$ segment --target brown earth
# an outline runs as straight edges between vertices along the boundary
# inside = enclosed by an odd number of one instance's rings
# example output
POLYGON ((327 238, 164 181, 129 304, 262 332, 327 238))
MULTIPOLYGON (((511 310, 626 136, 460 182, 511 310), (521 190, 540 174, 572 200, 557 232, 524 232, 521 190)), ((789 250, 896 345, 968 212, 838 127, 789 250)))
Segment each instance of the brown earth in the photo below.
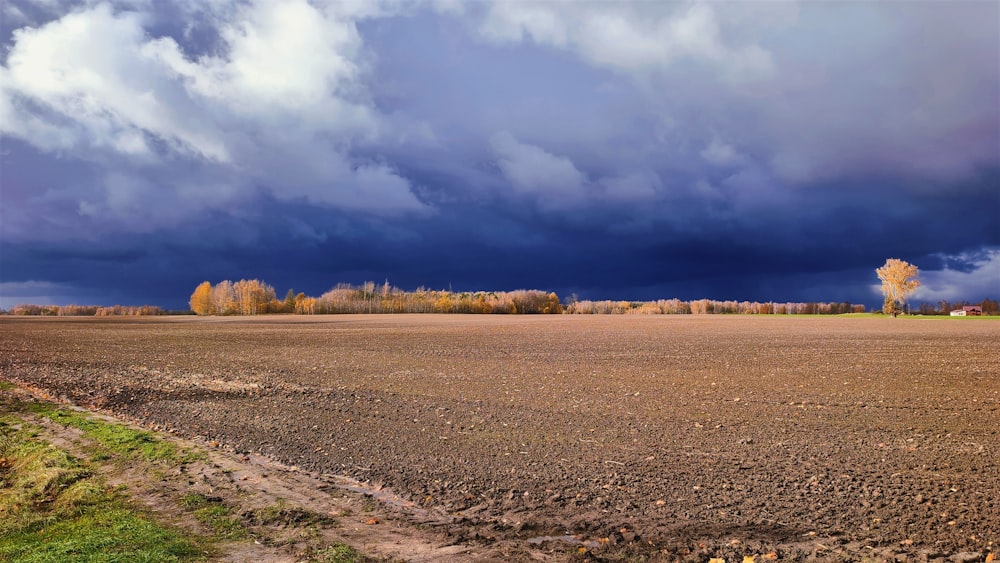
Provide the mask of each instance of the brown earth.
POLYGON ((1000 322, 974 319, 803 318, 715 316, 535 316, 396 316, 110 319, 3 319, 0 323, 0 377, 175 434, 223 444, 239 455, 259 454, 331 481, 343 475, 367 483, 398 516, 393 525, 469 548, 454 554, 457 559, 596 558, 640 557, 670 561, 776 555, 781 560, 984 560, 1000 540, 1000 322))

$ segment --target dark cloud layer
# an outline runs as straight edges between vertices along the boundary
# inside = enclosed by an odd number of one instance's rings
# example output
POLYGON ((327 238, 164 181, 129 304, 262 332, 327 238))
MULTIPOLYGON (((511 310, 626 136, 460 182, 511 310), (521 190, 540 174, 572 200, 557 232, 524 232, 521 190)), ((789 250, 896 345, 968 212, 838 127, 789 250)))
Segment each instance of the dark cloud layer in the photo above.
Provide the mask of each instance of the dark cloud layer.
POLYGON ((538 288, 589 298, 694 298, 879 302, 873 269, 892 256, 919 265, 925 285, 917 299, 979 300, 1000 291, 1000 7, 984 2, 849 4, 590 3, 502 2, 463 4, 306 3, 168 3, 60 2, 3 4, 0 80, 0 307, 26 301, 151 303, 180 308, 201 280, 261 278, 276 286, 320 294, 337 282, 388 281, 403 288, 505 289, 538 288))

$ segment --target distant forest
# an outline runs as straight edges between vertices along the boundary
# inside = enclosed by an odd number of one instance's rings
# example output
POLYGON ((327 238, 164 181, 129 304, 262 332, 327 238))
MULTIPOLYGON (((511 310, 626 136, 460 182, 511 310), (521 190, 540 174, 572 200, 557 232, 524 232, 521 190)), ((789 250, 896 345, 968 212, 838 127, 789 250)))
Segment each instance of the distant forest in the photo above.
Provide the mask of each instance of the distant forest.
POLYGON ((172 314, 156 306, 147 305, 137 306, 124 306, 120 305, 108 306, 82 305, 46 305, 20 304, 15 306, 9 311, 0 311, 0 313, 25 316, 151 316, 172 314))
POLYGON ((389 284, 377 285, 373 282, 367 282, 359 286, 340 284, 318 297, 311 297, 289 290, 283 300, 278 300, 273 287, 258 280, 241 280, 233 283, 227 280, 213 286, 207 281, 197 286, 190 300, 191 311, 199 315, 246 315, 276 313, 317 314, 400 313, 535 314, 558 314, 564 311, 556 293, 534 290, 458 292, 420 288, 411 292, 404 291, 389 284))
MULTIPOLYGON (((127 316, 181 314, 214 315, 309 314, 428 313, 488 314, 740 314, 771 315, 865 313, 866 306, 844 302, 767 302, 700 299, 696 300, 664 299, 651 301, 604 300, 600 301, 580 300, 574 296, 562 301, 555 293, 536 290, 458 292, 420 288, 413 291, 405 291, 386 283, 367 282, 360 285, 340 284, 316 298, 290 290, 279 300, 273 287, 259 280, 241 280, 234 282, 226 280, 214 285, 207 281, 197 286, 190 298, 190 311, 167 311, 155 306, 18 305, 3 313, 15 315, 50 316, 127 316)), ((911 307, 911 314, 930 315, 948 315, 952 310, 971 305, 981 305, 983 315, 1000 315, 1000 306, 991 298, 978 303, 941 301, 935 304, 923 303, 911 307)))

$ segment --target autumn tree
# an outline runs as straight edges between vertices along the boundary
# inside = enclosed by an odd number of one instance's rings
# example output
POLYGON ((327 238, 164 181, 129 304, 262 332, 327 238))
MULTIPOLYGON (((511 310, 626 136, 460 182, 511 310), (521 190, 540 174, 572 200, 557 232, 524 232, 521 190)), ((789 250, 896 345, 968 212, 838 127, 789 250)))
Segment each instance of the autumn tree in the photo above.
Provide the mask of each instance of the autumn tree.
POLYGON ((217 284, 212 288, 212 297, 214 309, 214 314, 223 315, 232 315, 239 314, 239 310, 238 297, 234 289, 233 283, 227 279, 217 284))
POLYGON ((268 313, 271 305, 275 300, 275 292, 273 287, 257 279, 251 280, 240 280, 232 285, 237 303, 237 313, 241 315, 254 315, 268 313))
POLYGON ((317 298, 306 297, 302 292, 296 296, 295 311, 296 314, 316 314, 317 298))
POLYGON ((561 314, 563 311, 560 301, 557 294, 553 292, 547 294, 541 313, 546 314, 561 314))
POLYGON ((881 288, 885 299, 883 311, 895 317, 900 311, 908 296, 914 292, 920 285, 918 278, 919 271, 916 266, 902 260, 891 258, 880 268, 875 270, 882 283, 881 288))
POLYGON ((206 281, 196 287, 191 297, 189 302, 191 310, 198 315, 210 315, 214 313, 214 305, 212 297, 212 286, 210 282, 206 281))

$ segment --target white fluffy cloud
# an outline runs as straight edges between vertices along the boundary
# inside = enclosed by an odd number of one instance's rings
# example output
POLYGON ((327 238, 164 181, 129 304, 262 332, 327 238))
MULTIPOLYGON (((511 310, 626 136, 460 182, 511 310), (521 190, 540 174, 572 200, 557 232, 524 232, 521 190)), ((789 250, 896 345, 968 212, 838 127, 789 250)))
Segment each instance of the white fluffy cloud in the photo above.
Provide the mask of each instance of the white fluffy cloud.
POLYGON ((290 2, 258 2, 222 15, 230 19, 218 21, 218 32, 227 49, 223 55, 188 58, 173 38, 163 37, 143 45, 143 54, 161 64, 179 77, 190 94, 227 107, 235 118, 292 120, 294 125, 328 131, 351 131, 357 133, 370 133, 377 125, 377 117, 367 102, 361 75, 362 43, 352 15, 336 10, 336 4, 324 11, 302 0, 290 2))
POLYGON ((491 4, 480 29, 484 37, 496 42, 517 42, 529 39, 537 43, 572 50, 592 63, 629 72, 649 73, 686 59, 712 64, 733 80, 771 72, 772 64, 769 53, 753 42, 730 42, 723 36, 716 7, 706 3, 568 3, 507 0, 491 4))
POLYGON ((1 72, 5 114, 1 132, 21 137, 43 149, 85 149, 108 150, 131 156, 151 155, 148 136, 160 139, 175 149, 217 161, 227 161, 229 155, 221 135, 192 112, 195 108, 192 100, 179 96, 174 82, 164 69, 151 66, 142 52, 146 40, 140 15, 136 13, 113 14, 109 5, 101 4, 88 11, 75 12, 39 28, 23 28, 14 32, 14 45, 1 72))
POLYGON ((388 215, 424 210, 407 181, 381 160, 357 156, 352 149, 379 138, 383 120, 369 99, 365 84, 365 48, 356 27, 357 18, 366 16, 363 4, 331 4, 317 7, 302 0, 283 2, 260 1, 246 4, 192 5, 201 25, 213 28, 219 39, 218 48, 199 56, 190 55, 172 36, 151 37, 154 14, 138 9, 128 11, 103 2, 80 7, 42 25, 15 29, 0 75, 0 132, 65 158, 91 161, 112 172, 77 179, 80 215, 134 223, 138 215, 147 227, 172 224, 203 208, 225 209, 245 195, 264 190, 279 199, 300 199, 332 207, 388 215), (204 194, 191 194, 191 186, 203 186, 204 194), (152 204, 163 206, 158 210, 139 211, 152 204))

